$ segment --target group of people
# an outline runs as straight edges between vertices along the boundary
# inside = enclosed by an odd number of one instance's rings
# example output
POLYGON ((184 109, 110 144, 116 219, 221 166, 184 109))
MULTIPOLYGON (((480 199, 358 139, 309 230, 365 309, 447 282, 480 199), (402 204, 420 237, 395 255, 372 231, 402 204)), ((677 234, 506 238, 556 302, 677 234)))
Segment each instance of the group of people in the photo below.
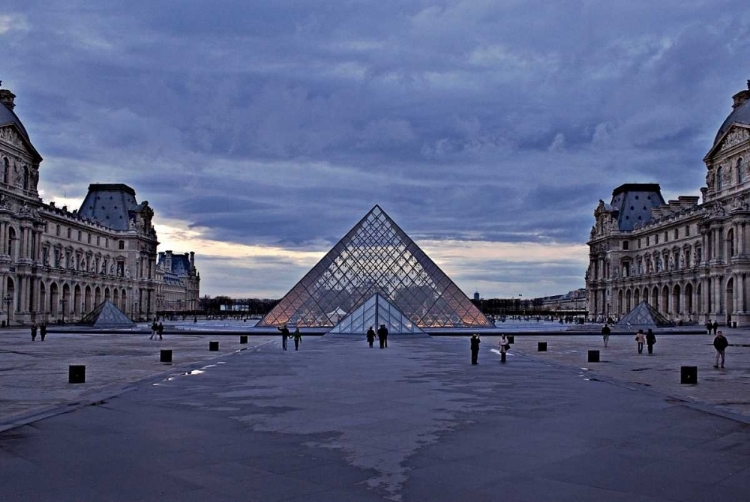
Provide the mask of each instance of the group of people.
POLYGON ((42 342, 44 341, 47 333, 47 326, 44 322, 39 325, 39 327, 36 323, 32 323, 31 328, 30 326, 31 331, 31 335, 32 341, 35 341, 37 336, 38 331, 42 342))
MULTIPOLYGON (((709 320, 706 324, 706 328, 709 335, 713 333, 714 335, 713 345, 716 351, 714 368, 724 368, 725 358, 725 351, 729 344, 727 338, 723 335, 722 331, 718 331, 718 322, 709 320)), ((653 347, 656 342, 656 337, 651 328, 645 334, 643 329, 639 329, 635 337, 638 355, 643 353, 644 344, 646 345, 648 353, 653 355, 653 347)), ((611 333, 608 323, 603 325, 601 332, 603 339, 604 347, 607 347, 611 333)))
POLYGON ((151 327, 151 335, 149 339, 154 339, 158 334, 159 339, 162 340, 163 338, 164 327, 162 323, 160 322, 157 323, 157 320, 155 319, 152 324, 151 327))
MULTIPOLYGON (((473 334, 470 339, 471 359, 471 365, 478 365, 478 359, 479 349, 481 342, 480 336, 477 334, 473 334)), ((501 362, 505 362, 505 355, 510 348, 510 344, 508 339, 505 334, 502 334, 500 339, 498 343, 501 356, 501 362)))
MULTIPOLYGON (((379 340, 379 345, 381 349, 387 348, 388 330, 384 324, 381 324, 377 331, 377 336, 379 340)), ((374 341, 376 333, 371 325, 366 333, 366 337, 369 347, 372 348, 374 344, 374 341)))
POLYGON ((299 346, 302 336, 299 327, 295 327, 295 332, 291 334, 286 324, 285 324, 277 328, 281 332, 282 342, 282 348, 285 352, 287 349, 287 342, 289 337, 293 338, 295 346, 295 350, 299 350, 299 346))

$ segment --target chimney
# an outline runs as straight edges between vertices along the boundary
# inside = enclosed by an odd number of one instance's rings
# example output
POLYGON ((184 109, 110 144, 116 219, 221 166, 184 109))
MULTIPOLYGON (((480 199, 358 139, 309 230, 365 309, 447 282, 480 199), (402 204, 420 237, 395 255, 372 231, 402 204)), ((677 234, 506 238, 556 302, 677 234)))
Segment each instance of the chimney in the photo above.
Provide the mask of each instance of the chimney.
POLYGON ((747 81, 748 90, 744 90, 739 92, 733 96, 733 110, 741 106, 750 99, 750 80, 747 81))
POLYGON ((191 268, 193 268, 195 267, 194 262, 194 255, 195 253, 191 251, 190 253, 190 257, 189 259, 191 268))
POLYGON ((15 96, 10 90, 4 89, 0 89, 0 102, 5 105, 8 109, 13 110, 15 106, 14 101, 15 96))
POLYGON ((170 272, 172 272, 172 261, 173 253, 170 249, 165 252, 165 269, 170 272))

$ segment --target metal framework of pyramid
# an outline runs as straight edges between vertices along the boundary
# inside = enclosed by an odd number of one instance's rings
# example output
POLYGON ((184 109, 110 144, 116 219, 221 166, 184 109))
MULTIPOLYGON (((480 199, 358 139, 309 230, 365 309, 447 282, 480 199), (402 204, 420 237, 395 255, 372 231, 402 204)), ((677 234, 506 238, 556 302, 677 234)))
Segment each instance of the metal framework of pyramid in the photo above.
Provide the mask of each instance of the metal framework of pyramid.
POLYGON ((134 327, 135 323, 120 310, 109 300, 105 300, 91 311, 90 313, 83 317, 78 324, 101 328, 134 327))
POLYGON ((380 325, 385 325, 390 334, 415 334, 424 332, 417 326, 396 307, 378 293, 376 293, 332 329, 328 333, 347 334, 359 334, 364 335, 371 326, 376 331, 380 325))
POLYGON ((352 313, 377 293, 397 308, 413 323, 420 328, 495 328, 447 275, 442 271, 380 207, 376 205, 298 282, 260 322, 258 326, 275 326, 286 324, 304 327, 333 327, 336 323, 326 313, 342 311, 352 313))
POLYGON ((628 326, 667 327, 676 325, 660 313, 646 301, 642 301, 617 323, 617 326, 628 326))

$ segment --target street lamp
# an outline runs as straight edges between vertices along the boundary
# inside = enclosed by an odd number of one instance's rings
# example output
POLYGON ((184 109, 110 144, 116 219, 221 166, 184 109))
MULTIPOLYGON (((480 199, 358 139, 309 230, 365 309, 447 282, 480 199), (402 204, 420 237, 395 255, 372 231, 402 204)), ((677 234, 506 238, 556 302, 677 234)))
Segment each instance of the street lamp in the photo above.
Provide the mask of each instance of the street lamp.
POLYGON ((64 324, 65 324, 65 311, 68 300, 67 298, 62 298, 60 301, 61 307, 62 319, 61 323, 64 324))
POLYGON ((4 297, 4 299, 3 300, 6 306, 6 311, 7 319, 6 323, 9 328, 10 326, 10 306, 13 300, 13 299, 12 295, 8 294, 4 297))

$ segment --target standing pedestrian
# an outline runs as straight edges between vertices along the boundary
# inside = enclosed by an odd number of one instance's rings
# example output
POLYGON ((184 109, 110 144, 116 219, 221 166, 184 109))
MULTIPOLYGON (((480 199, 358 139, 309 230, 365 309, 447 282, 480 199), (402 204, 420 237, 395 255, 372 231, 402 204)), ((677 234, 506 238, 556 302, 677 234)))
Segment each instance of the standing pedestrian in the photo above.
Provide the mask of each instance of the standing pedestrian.
POLYGON ((372 348, 374 343, 375 335, 375 331, 374 331, 372 326, 370 326, 366 334, 366 338, 370 348, 372 348))
POLYGON ((653 354, 653 346, 656 342, 656 338, 654 333, 653 333, 652 329, 648 329, 646 336, 646 341, 648 352, 649 354, 653 354))
POLYGON ((642 354, 645 340, 645 336, 642 329, 639 329, 638 333, 636 334, 635 339, 637 343, 637 348, 638 354, 642 354))
POLYGON ((471 338, 470 344, 471 352, 471 365, 478 365, 478 360, 479 346, 481 342, 478 334, 474 334, 471 338))
POLYGON ((712 321, 709 319, 706 323, 707 334, 710 335, 712 334, 712 321))
POLYGON ((382 323, 377 331, 378 339, 379 337, 380 348, 383 349, 387 347, 387 337, 388 331, 384 324, 383 325, 382 323))
POLYGON ((718 325, 719 327, 718 322, 717 320, 714 320, 712 326, 714 335, 717 335, 718 325))
POLYGON ((44 341, 46 336, 47 328, 46 322, 42 322, 40 326, 40 335, 42 343, 44 341))
POLYGON ((293 334, 293 338, 295 346, 295 350, 298 350, 299 344, 301 340, 302 336, 300 332, 299 327, 295 327, 295 330, 293 334))
POLYGON ((719 363, 721 363, 721 368, 724 368, 725 356, 725 349, 729 346, 727 338, 723 335, 722 331, 718 331, 718 332, 714 339, 713 344, 716 351, 716 356, 714 368, 719 368, 719 363))
POLYGON ((601 332, 605 349, 608 345, 609 340, 611 332, 610 328, 609 328, 608 324, 604 324, 601 330, 601 332))
POLYGON ((287 349, 287 340, 290 335, 290 333, 288 329, 286 324, 285 324, 280 327, 276 328, 281 332, 282 340, 282 347, 285 352, 287 349))
POLYGON ((163 322, 159 322, 157 328, 157 333, 159 337, 160 340, 164 339, 163 338, 164 327, 162 323, 163 322))
POLYGON ((507 338, 505 334, 502 334, 499 342, 499 346, 501 355, 501 362, 505 362, 506 358, 506 354, 510 347, 510 345, 507 338))
POLYGON ((35 341, 37 334, 37 327, 36 323, 32 323, 31 328, 31 335, 32 341, 35 341))

